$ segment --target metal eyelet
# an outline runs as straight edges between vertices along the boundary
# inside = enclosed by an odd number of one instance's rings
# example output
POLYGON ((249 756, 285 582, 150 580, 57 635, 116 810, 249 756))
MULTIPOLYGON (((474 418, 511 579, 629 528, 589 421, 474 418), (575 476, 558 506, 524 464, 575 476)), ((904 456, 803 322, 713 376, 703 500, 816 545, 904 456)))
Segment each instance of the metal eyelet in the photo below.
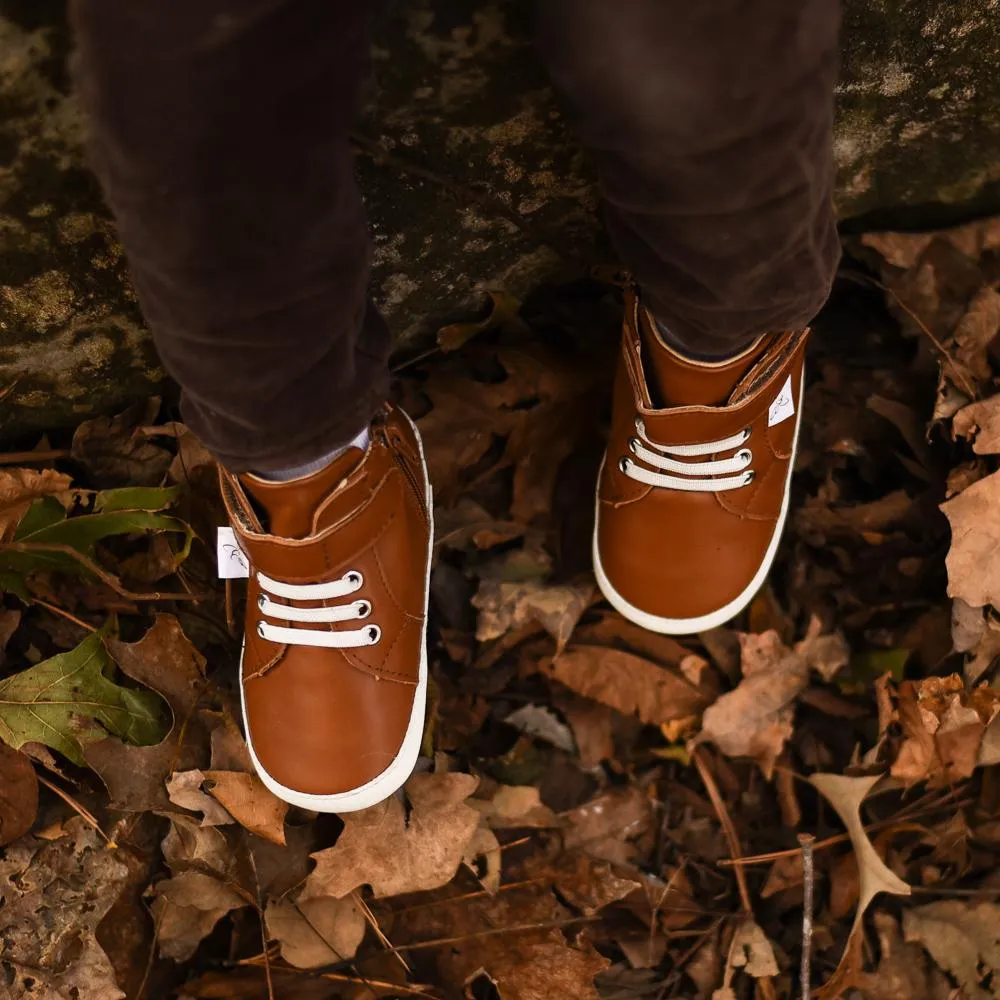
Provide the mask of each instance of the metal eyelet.
POLYGON ((356 603, 359 618, 366 618, 371 614, 372 606, 368 600, 361 600, 356 603))
POLYGON ((633 454, 637 454, 637 448, 640 444, 639 440, 635 436, 628 439, 627 445, 629 449, 633 454))
POLYGON ((752 433, 752 427, 748 426, 743 430, 743 441, 746 442, 750 437, 752 433))
POLYGON ((264 623, 260 621, 257 624, 257 628, 256 630, 259 637, 263 639, 267 639, 264 633, 264 623))
POLYGON ((359 572, 351 569, 345 576, 348 582, 355 586, 355 589, 360 589, 364 581, 363 575, 359 572))
POLYGON ((744 485, 748 485, 752 483, 756 478, 756 474, 755 470, 751 469, 744 473, 745 480, 744 485))
POLYGON ((268 599, 265 594, 259 594, 257 604, 259 610, 263 612, 265 609, 268 599))
POLYGON ((372 625, 367 629, 370 646, 371 645, 377 644, 381 637, 381 628, 377 625, 372 625))
POLYGON ((634 421, 634 426, 637 433, 642 437, 644 434, 644 423, 640 417, 636 417, 634 421))
POLYGON ((627 474, 628 468, 631 463, 627 457, 622 456, 619 461, 618 466, 621 473, 627 474))
POLYGON ((734 456, 742 461, 744 467, 749 466, 753 460, 753 452, 749 449, 742 449, 734 456))

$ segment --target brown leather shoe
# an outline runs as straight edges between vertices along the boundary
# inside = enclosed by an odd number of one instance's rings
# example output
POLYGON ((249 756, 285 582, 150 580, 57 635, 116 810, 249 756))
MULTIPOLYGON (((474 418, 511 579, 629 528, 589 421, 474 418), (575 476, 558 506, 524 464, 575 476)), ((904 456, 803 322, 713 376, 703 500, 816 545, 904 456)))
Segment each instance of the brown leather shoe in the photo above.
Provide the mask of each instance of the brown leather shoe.
POLYGON ((420 439, 415 426, 401 410, 388 407, 373 422, 368 450, 351 449, 319 472, 284 483, 221 473, 222 493, 234 531, 250 565, 241 683, 244 723, 251 756, 262 781, 275 795, 297 806, 324 812, 347 812, 366 808, 390 796, 410 776, 421 746, 427 687, 426 620, 432 527, 432 503, 420 439))
POLYGON ((593 555, 596 578, 607 600, 628 619, 655 632, 687 635, 721 625, 744 609, 765 579, 775 557, 788 510, 789 490, 801 413, 806 330, 765 336, 737 357, 716 363, 693 362, 664 345, 644 308, 631 292, 627 297, 621 359, 615 383, 611 433, 598 483, 593 555))

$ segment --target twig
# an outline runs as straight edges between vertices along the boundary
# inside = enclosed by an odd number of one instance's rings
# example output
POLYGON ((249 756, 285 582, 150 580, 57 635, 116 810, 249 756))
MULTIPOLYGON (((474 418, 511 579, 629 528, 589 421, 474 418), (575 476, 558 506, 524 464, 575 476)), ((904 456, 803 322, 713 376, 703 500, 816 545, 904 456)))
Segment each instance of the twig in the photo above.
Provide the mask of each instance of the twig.
POLYGON ((40 774, 35 773, 38 781, 62 799, 104 839, 109 848, 115 849, 118 845, 104 833, 95 817, 81 804, 66 792, 40 774))
POLYGON ((802 953, 800 969, 800 980, 801 1000, 810 1000, 811 992, 811 954, 813 930, 814 884, 813 845, 815 838, 812 834, 800 834, 798 838, 802 850, 804 887, 802 932, 802 953))
POLYGON ((704 758, 704 750, 699 746, 691 755, 724 831, 732 854, 738 887, 744 912, 746 916, 752 919, 753 911, 745 873, 742 865, 737 864, 741 857, 741 847, 737 833, 714 778, 704 758))
POLYGON ((67 611, 55 605, 36 597, 32 597, 32 602, 52 612, 65 618, 80 627, 91 632, 97 631, 96 627, 78 618, 67 611))
POLYGON ((384 947, 394 955, 408 976, 412 974, 412 970, 402 955, 394 949, 391 942, 382 930, 374 914, 356 888, 351 894, 354 901, 362 911, 367 921, 384 947))
POLYGON ((33 464, 37 462, 43 462, 54 461, 70 457, 71 453, 68 449, 53 449, 55 450, 11 452, 0 453, 0 465, 21 464, 33 464))
POLYGON ((211 595, 165 592, 136 593, 126 589, 114 575, 106 571, 95 562, 68 545, 12 542, 0 544, 0 549, 28 554, 39 553, 56 553, 71 557, 104 582, 120 596, 129 600, 140 601, 172 600, 179 601, 197 601, 206 599, 211 595))
POLYGON ((135 1000, 142 1000, 143 995, 153 966, 158 938, 164 913, 167 911, 165 906, 158 911, 154 924, 154 931, 148 954, 143 976, 136 993, 135 1000))
POLYGON ((262 904, 262 893, 255 858, 252 850, 248 850, 248 855, 253 873, 257 892, 257 898, 255 902, 255 907, 258 916, 262 938, 265 975, 269 1000, 275 1000, 275 996, 270 963, 267 946, 268 935, 264 917, 264 912, 262 904))

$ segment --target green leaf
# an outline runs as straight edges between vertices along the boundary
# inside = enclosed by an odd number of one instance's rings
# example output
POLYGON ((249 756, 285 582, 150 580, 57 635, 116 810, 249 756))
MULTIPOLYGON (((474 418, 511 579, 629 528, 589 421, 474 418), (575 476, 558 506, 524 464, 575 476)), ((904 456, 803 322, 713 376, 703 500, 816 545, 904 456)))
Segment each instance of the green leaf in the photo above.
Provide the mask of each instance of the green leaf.
POLYGON ((869 650, 852 657, 848 673, 839 676, 837 684, 844 694, 864 694, 870 691, 875 681, 887 671, 891 674, 893 680, 898 683, 904 679, 906 665, 912 652, 907 649, 898 648, 885 650, 869 650))
POLYGON ((82 747, 112 734, 134 744, 152 745, 164 738, 169 725, 163 701, 154 691, 122 687, 109 678, 115 664, 103 643, 103 633, 93 633, 72 651, 57 655, 0 682, 0 740, 17 749, 27 742, 40 742, 60 752, 76 764, 85 765, 82 747))
POLYGON ((66 511, 63 505, 54 497, 46 497, 35 501, 23 517, 14 536, 15 540, 19 540, 25 536, 52 526, 66 519, 66 511))
POLYGON ((126 487, 105 490, 97 494, 94 505, 94 511, 107 513, 116 511, 131 510, 160 511, 173 503, 179 495, 179 487, 126 487))

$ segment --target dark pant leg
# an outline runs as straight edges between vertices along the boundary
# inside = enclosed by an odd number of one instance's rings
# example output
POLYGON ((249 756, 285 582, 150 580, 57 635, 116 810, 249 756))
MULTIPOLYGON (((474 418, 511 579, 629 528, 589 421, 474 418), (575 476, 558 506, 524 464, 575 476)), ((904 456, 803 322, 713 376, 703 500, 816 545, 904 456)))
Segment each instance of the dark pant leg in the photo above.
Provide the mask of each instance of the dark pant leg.
POLYGON ((838 0, 620 0, 542 0, 541 43, 555 81, 576 111, 582 136, 598 158, 608 229, 652 312, 684 346, 709 353, 739 347, 761 332, 807 325, 827 297, 840 252, 830 198, 833 178, 831 144, 839 17, 838 0))
POLYGON ((117 220, 144 313, 164 365, 184 389, 184 418, 208 447, 234 471, 276 469, 312 459, 356 435, 386 397, 390 338, 384 323, 367 300, 370 248, 361 197, 355 185, 348 139, 368 65, 368 5, 352 0, 74 0, 77 83, 89 120, 92 161, 117 220))

